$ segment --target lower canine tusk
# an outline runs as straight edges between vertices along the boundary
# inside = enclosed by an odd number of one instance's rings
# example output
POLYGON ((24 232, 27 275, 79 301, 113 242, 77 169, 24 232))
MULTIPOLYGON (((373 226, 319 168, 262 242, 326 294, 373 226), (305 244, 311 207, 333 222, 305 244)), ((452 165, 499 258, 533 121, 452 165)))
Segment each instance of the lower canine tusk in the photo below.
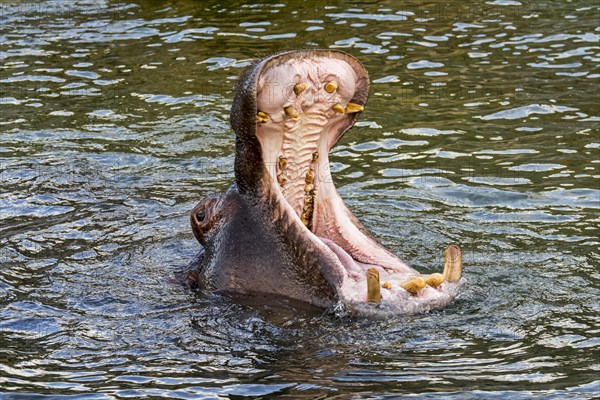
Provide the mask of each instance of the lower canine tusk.
POLYGON ((457 245, 453 244, 449 245, 445 251, 445 262, 443 275, 446 280, 450 282, 455 282, 461 279, 462 271, 462 254, 460 249, 457 245))
POLYGON ((376 268, 371 268, 367 270, 367 302, 371 302, 378 303, 381 301, 380 280, 379 276, 379 272, 376 268))
POLYGON ((433 274, 426 276, 423 277, 427 285, 437 288, 438 287, 443 283, 445 279, 443 275, 439 273, 433 273, 433 274))
POLYGON ((412 294, 416 294, 421 289, 425 288, 426 284, 425 280, 423 278, 419 277, 415 277, 399 285, 403 288, 412 294))

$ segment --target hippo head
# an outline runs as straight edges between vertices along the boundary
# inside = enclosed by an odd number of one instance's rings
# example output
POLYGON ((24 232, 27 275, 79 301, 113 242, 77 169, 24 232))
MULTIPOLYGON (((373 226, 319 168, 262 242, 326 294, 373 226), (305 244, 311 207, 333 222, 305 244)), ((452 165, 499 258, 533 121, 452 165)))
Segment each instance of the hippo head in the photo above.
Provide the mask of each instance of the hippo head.
POLYGON ((329 151, 354 123, 366 104, 369 90, 368 74, 359 61, 344 52, 329 50, 303 50, 284 52, 263 58, 246 69, 238 82, 231 112, 231 125, 236 134, 235 182, 226 193, 203 200, 191 213, 193 231, 206 252, 199 265, 200 286, 213 290, 230 290, 279 294, 326 307, 337 306, 362 313, 381 312, 412 313, 445 306, 453 300, 461 283, 462 264, 460 248, 453 244, 446 249, 446 262, 443 273, 423 275, 408 266, 381 245, 345 206, 334 185, 329 165, 329 151))

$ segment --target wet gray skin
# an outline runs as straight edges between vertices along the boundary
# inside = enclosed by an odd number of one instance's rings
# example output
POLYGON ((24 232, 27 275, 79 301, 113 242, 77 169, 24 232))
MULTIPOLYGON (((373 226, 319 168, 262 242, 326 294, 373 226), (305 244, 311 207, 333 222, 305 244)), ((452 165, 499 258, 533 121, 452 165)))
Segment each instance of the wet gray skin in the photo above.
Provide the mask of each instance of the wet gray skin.
POLYGON ((194 233, 203 248, 195 260, 193 270, 187 275, 188 283, 211 291, 222 290, 249 293, 272 293, 307 302, 322 307, 336 307, 358 313, 412 313, 445 306, 453 300, 461 283, 462 260, 458 246, 447 248, 444 274, 421 275, 379 244, 345 205, 336 190, 329 169, 329 151, 346 131, 352 127, 367 101, 369 86, 368 74, 358 60, 344 52, 327 50, 284 52, 258 60, 243 73, 237 85, 229 121, 236 134, 235 181, 225 193, 205 199, 191 211, 191 222, 194 233))

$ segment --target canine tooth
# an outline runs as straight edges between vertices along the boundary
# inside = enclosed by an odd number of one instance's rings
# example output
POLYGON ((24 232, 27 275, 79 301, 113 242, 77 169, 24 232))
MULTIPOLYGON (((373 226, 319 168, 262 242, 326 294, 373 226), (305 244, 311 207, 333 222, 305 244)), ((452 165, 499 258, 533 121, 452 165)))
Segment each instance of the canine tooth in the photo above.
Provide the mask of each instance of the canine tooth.
POLYGON ((381 300, 380 282, 379 275, 379 271, 375 268, 371 268, 367 270, 367 302, 372 302, 379 303, 381 300))
POLYGON ((296 119, 294 118, 298 118, 300 115, 293 106, 292 107, 291 105, 284 108, 285 113, 290 117, 296 119))
POLYGON ((335 91, 338 87, 338 85, 336 81, 329 81, 325 86, 325 90, 329 93, 331 93, 335 91))
POLYGON ((267 114, 261 111, 259 111, 256 118, 257 122, 268 122, 269 120, 269 118, 267 114))
POLYGON ((332 108, 336 113, 345 113, 345 109, 340 103, 336 103, 332 108))
POLYGON ((386 289, 390 289, 392 288, 392 284, 389 282, 384 282, 382 285, 382 287, 386 289))
POLYGON ((287 164, 287 159, 285 157, 281 156, 279 158, 279 165, 280 169, 282 169, 286 168, 287 164))
POLYGON ((312 156, 311 162, 315 162, 317 161, 319 157, 319 153, 318 152, 314 152, 313 151, 312 156))
POLYGON ((354 103, 348 103, 344 111, 346 112, 344 113, 353 113, 360 112, 364 110, 364 107, 365 106, 354 103))
POLYGON ((443 275, 439 273, 433 273, 433 274, 426 276, 423 277, 427 285, 437 288, 438 287, 443 283, 445 279, 443 275))
POLYGON ((453 244, 449 245, 445 251, 445 262, 443 275, 446 280, 450 282, 455 282, 461 279, 462 271, 462 254, 460 249, 457 245, 453 244))
POLYGON ((400 284, 400 286, 412 294, 416 294, 421 289, 425 288, 426 284, 425 280, 423 278, 419 277, 415 277, 413 278, 408 280, 400 284))
POLYGON ((294 93, 298 96, 299 95, 306 89, 307 85, 306 83, 302 82, 297 84, 296 84, 293 89, 294 93))

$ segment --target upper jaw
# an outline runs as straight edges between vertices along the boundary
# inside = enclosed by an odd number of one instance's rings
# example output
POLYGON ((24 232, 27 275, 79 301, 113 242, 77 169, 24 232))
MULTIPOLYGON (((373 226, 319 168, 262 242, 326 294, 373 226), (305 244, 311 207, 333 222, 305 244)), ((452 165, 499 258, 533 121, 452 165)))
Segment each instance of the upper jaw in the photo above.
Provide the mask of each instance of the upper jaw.
POLYGON ((368 79, 366 71, 355 59, 343 53, 328 51, 311 51, 307 52, 289 53, 266 60, 256 80, 256 103, 257 109, 254 135, 258 141, 264 166, 271 179, 272 185, 278 189, 300 218, 303 224, 310 228, 316 198, 324 172, 328 172, 328 154, 330 149, 353 124, 359 112, 363 110, 368 92, 368 79))
MULTIPOLYGON (((261 190, 262 178, 270 166, 274 166, 277 161, 264 152, 265 148, 257 136, 262 124, 257 121, 257 116, 267 115, 273 127, 273 117, 277 124, 295 113, 287 107, 292 106, 301 116, 314 115, 316 110, 325 106, 330 110, 321 110, 333 113, 334 100, 337 95, 344 110, 349 103, 365 106, 369 90, 369 81, 367 72, 359 61, 350 55, 337 50, 303 50, 283 52, 267 57, 254 64, 244 71, 237 85, 231 110, 230 123, 237 136, 236 145, 235 178, 240 192, 259 193, 261 190), (336 78, 348 80, 349 75, 353 77, 347 85, 331 92, 325 91, 325 85, 336 78), (307 86, 299 97, 297 84, 305 83, 307 86), (311 68, 310 75, 301 73, 305 67, 311 68), (301 98, 301 104, 292 100, 301 98), (304 108, 310 108, 310 112, 303 112, 304 108), (327 63, 334 66, 330 70, 327 63), (316 92, 322 94, 315 97, 316 92)), ((326 135, 329 142, 325 145, 327 152, 343 134, 347 130, 353 125, 357 117, 357 112, 343 112, 338 117, 335 134, 326 135)))

